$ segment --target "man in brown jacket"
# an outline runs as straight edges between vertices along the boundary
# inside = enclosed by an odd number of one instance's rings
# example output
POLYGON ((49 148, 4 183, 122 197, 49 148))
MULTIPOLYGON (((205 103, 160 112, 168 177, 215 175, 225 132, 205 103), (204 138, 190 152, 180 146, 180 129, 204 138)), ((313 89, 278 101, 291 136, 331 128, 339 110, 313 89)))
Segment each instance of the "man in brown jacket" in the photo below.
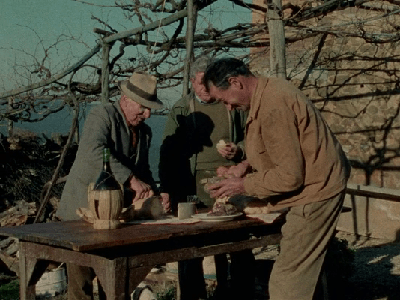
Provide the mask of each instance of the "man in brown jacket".
MULTIPOLYGON (((68 176, 57 212, 57 216, 63 221, 79 219, 75 209, 82 207, 87 207, 88 203, 87 189, 89 184, 96 181, 102 168, 102 152, 103 148, 109 148, 111 153, 110 162, 112 171, 118 182, 126 187, 125 196, 130 195, 130 199, 125 199, 131 203, 141 198, 147 198, 154 195, 155 184, 149 167, 148 154, 151 138, 151 128, 142 121, 150 117, 152 109, 159 109, 163 107, 161 101, 157 99, 156 88, 156 78, 147 74, 135 73, 129 79, 121 83, 121 96, 118 101, 97 106, 91 110, 85 122, 82 136, 74 163, 68 176)), ((93 290, 92 281, 94 277, 94 271, 87 267, 82 267, 67 263, 68 281, 68 300, 88 300, 93 299, 93 290)), ((99 292, 100 300, 105 298, 100 281, 99 292)))
MULTIPOLYGON (((286 221, 282 228, 282 239, 280 243, 280 253, 274 265, 269 282, 270 300, 312 300, 329 241, 333 236, 343 203, 345 189, 350 169, 344 153, 340 145, 318 111, 302 92, 284 79, 272 78, 254 77, 247 67, 242 61, 230 57, 216 61, 208 67, 203 80, 211 96, 225 103, 226 107, 249 111, 246 127, 246 148, 247 160, 227 171, 238 177, 226 179, 210 187, 212 196, 217 197, 240 195, 248 195, 265 201, 265 205, 270 211, 287 208, 286 221)), ((236 197, 236 205, 239 199, 250 199, 243 197, 236 197)))

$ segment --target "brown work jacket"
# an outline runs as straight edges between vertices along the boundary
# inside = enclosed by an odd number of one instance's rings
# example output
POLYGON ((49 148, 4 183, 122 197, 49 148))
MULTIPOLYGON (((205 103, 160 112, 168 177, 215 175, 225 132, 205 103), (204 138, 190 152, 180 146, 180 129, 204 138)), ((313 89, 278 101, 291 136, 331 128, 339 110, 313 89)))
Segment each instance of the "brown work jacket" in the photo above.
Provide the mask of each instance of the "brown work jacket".
POLYGON ((337 194, 345 189, 350 169, 345 155, 339 143, 323 119, 319 111, 303 93, 286 80, 277 78, 259 78, 256 89, 251 100, 249 115, 246 126, 246 147, 247 159, 256 171, 245 178, 244 185, 247 194, 260 198, 267 198, 271 210, 276 210, 287 207, 300 205, 325 200, 337 194))

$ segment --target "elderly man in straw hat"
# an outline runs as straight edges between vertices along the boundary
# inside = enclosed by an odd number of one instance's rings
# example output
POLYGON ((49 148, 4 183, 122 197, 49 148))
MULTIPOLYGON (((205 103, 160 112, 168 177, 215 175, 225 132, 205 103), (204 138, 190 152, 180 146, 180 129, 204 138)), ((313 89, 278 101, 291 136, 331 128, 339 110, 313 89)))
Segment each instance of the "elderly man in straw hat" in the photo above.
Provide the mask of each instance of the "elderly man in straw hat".
MULTIPOLYGON (((153 196, 156 187, 148 164, 148 153, 151 137, 151 128, 142 121, 150 117, 152 109, 161 109, 163 106, 156 93, 156 78, 148 74, 134 73, 129 80, 123 81, 120 86, 121 96, 118 101, 104 105, 99 105, 92 109, 87 117, 84 127, 82 136, 74 163, 68 176, 58 209, 57 216, 62 220, 70 220, 79 219, 75 209, 82 207, 87 207, 87 187, 91 182, 95 182, 102 168, 102 148, 109 148, 111 153, 110 159, 111 167, 117 181, 126 187, 127 195, 131 195, 129 200, 134 202, 138 199, 153 196)), ((69 286, 68 299, 73 300, 93 299, 92 291, 93 269, 67 264, 69 286)), ((105 298, 100 284, 99 293, 101 298, 105 298)))

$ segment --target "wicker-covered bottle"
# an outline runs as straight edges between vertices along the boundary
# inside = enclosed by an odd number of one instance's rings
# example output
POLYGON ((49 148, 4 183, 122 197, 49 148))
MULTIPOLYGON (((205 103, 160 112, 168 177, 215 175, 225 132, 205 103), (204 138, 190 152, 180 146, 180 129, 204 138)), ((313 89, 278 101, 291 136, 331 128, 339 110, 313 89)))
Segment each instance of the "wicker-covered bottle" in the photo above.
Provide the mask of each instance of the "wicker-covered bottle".
POLYGON ((104 148, 103 153, 103 167, 95 183, 91 183, 88 188, 88 201, 89 207, 94 217, 94 221, 93 225, 95 229, 114 229, 119 227, 120 223, 119 219, 123 206, 123 189, 112 173, 110 163, 110 148, 104 148))

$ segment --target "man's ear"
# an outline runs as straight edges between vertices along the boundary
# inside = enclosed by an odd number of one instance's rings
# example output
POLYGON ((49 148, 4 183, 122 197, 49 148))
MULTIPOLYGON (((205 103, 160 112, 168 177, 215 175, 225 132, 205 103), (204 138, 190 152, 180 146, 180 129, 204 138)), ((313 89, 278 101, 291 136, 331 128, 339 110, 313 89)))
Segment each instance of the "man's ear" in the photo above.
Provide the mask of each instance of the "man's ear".
POLYGON ((242 83, 239 79, 238 77, 229 77, 228 80, 229 84, 234 88, 238 89, 242 89, 243 88, 243 84, 242 83))

